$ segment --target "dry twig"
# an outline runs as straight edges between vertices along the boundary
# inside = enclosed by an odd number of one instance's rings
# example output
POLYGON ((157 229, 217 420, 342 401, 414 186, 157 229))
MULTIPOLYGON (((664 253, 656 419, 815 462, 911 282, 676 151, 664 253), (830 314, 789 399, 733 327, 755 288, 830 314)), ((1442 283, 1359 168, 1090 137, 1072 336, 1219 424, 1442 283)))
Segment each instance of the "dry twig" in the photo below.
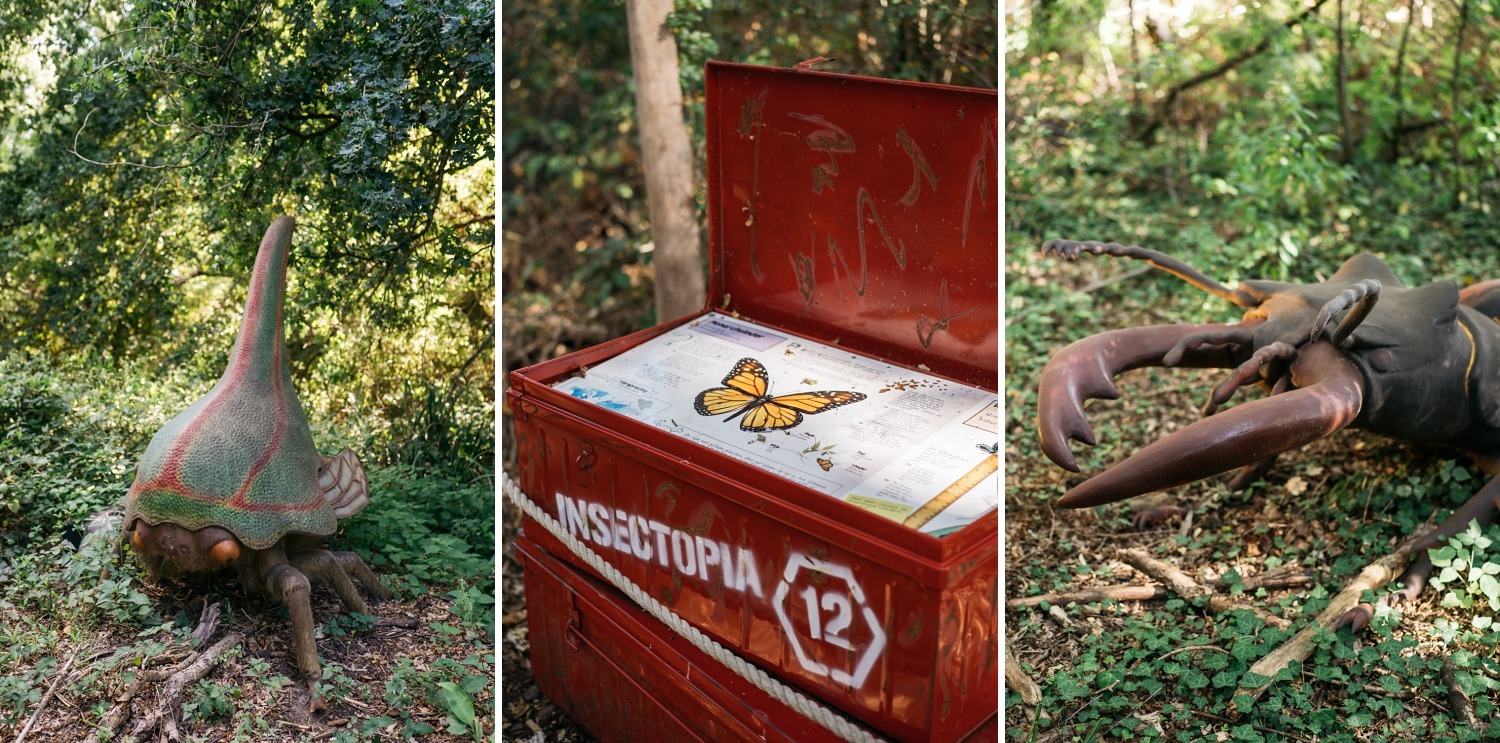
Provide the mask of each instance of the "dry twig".
POLYGON ((200 622, 190 636, 191 646, 200 647, 212 637, 217 628, 220 614, 220 606, 218 602, 206 602, 200 613, 200 622))
MULTIPOLYGON (((1299 566, 1295 565, 1285 565, 1280 567, 1243 578, 1240 584, 1244 590, 1248 592, 1257 590, 1261 588, 1276 589, 1310 585, 1313 577, 1299 566)), ((1221 576, 1221 582, 1228 584, 1221 576)))
MULTIPOLYGON (((168 654, 146 661, 177 660, 172 665, 153 668, 144 668, 117 700, 115 705, 100 723, 106 739, 112 738, 130 715, 130 704, 146 683, 167 681, 161 706, 153 713, 139 722, 132 731, 137 735, 160 725, 163 740, 180 740, 182 736, 177 724, 177 713, 183 690, 187 684, 203 677, 219 655, 241 642, 239 634, 231 634, 207 651, 192 651, 180 659, 174 659, 168 654), (175 684, 177 685, 175 699, 169 699, 175 684), (233 644, 225 645, 232 638, 233 644), (175 738, 168 731, 175 731, 175 738)), ((212 635, 217 628, 220 611, 218 603, 204 605, 200 613, 200 622, 190 637, 191 643, 200 644, 212 635)))
POLYGON ((1457 722, 1478 729, 1478 721, 1475 715, 1472 702, 1457 682, 1455 670, 1450 657, 1445 656, 1441 676, 1448 693, 1450 706, 1457 722))
POLYGON ((1041 700, 1041 690, 1034 680, 1024 671, 1007 644, 1004 656, 1004 675, 1006 685, 1021 695, 1023 702, 1028 705, 1037 705, 1041 700))
POLYGON ((1313 639, 1321 630, 1334 627, 1348 610, 1358 605, 1363 591, 1377 589, 1394 579, 1405 566, 1418 539, 1426 535, 1416 535, 1403 542, 1390 554, 1365 567, 1356 578, 1334 597, 1325 610, 1307 627, 1252 666, 1248 672, 1267 678, 1265 683, 1257 687, 1242 687, 1250 692, 1252 700, 1258 700, 1272 684, 1277 673, 1294 662, 1305 660, 1311 652, 1313 639))
POLYGON ((187 685, 206 676, 218 658, 241 643, 243 638, 239 633, 231 633, 200 655, 197 659, 178 670, 168 679, 164 687, 159 709, 153 716, 160 716, 161 722, 160 739, 166 741, 179 741, 184 739, 179 724, 179 712, 183 694, 187 685))
POLYGON ((59 686, 67 676, 81 648, 76 648, 65 663, 54 676, 53 680, 31 716, 16 738, 14 743, 23 743, 40 714, 55 694, 59 686))
POLYGON ((1063 592, 1006 600, 1006 609, 1018 609, 1035 607, 1045 602, 1056 605, 1066 605, 1070 603, 1094 603, 1108 600, 1129 601, 1157 600, 1166 598, 1168 591, 1163 586, 1124 584, 1083 589, 1069 592, 1063 592))
POLYGON ((1206 598, 1206 608, 1216 614, 1232 610, 1248 610, 1260 617, 1267 625, 1283 629, 1289 626, 1289 621, 1264 610, 1228 597, 1216 595, 1208 588, 1198 583, 1182 571, 1164 562, 1152 557, 1141 549, 1120 549, 1117 554, 1119 558, 1139 571, 1165 584, 1171 591, 1188 600, 1206 598))

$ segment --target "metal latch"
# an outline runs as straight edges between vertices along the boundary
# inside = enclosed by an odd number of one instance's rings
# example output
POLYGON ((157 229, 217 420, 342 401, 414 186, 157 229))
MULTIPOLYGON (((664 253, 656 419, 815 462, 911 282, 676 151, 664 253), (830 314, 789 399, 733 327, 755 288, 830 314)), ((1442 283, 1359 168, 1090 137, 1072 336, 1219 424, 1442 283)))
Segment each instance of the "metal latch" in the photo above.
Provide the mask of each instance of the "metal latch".
POLYGON ((586 487, 592 484, 594 480, 594 474, 592 469, 597 460, 597 456, 593 445, 586 441, 580 441, 580 453, 575 459, 575 464, 582 473, 579 480, 581 486, 586 487))
POLYGON ((577 593, 569 588, 569 606, 568 619, 564 631, 564 641, 575 651, 580 648, 583 639, 581 633, 581 614, 578 609, 577 602, 577 593))

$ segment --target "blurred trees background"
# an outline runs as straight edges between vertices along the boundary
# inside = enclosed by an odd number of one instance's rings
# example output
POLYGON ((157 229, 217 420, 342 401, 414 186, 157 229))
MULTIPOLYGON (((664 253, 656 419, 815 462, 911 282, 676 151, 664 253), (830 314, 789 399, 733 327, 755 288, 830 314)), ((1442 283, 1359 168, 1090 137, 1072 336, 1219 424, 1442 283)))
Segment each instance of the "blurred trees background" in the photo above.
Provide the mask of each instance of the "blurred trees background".
MULTIPOLYGON (((505 368, 517 368, 654 324, 650 225, 645 202, 624 4, 613 0, 544 1, 505 6, 502 30, 504 68, 501 208, 504 221, 502 279, 505 368)), ((676 34, 692 149, 696 156, 699 224, 703 225, 704 64, 710 59, 787 67, 817 56, 836 58, 818 70, 993 88, 998 85, 998 6, 992 2, 874 1, 806 4, 746 1, 679 0, 668 22, 676 34)))
POLYGON ((1139 242, 1166 250, 1229 247, 1219 265, 1221 279, 1253 274, 1272 279, 1309 253, 1332 252, 1327 259, 1313 258, 1321 268, 1360 245, 1367 249, 1421 250, 1435 220, 1447 231, 1477 228, 1488 245, 1498 244, 1487 224, 1500 191, 1500 59, 1493 53, 1500 30, 1500 6, 1490 0, 1276 0, 1258 3, 1216 0, 1030 0, 1016 5, 1008 19, 1007 81, 1008 227, 1031 248, 1054 235, 1139 242))
POLYGON ((0 0, 0 348, 53 355, 80 355, 123 369, 189 366, 209 380, 221 372, 238 323, 253 255, 268 224, 280 212, 299 217, 289 273, 288 345, 303 400, 326 417, 346 419, 389 460, 460 459, 481 473, 493 463, 493 154, 494 6, 490 0, 360 0, 352 3, 144 0, 121 7, 75 0, 0 0))

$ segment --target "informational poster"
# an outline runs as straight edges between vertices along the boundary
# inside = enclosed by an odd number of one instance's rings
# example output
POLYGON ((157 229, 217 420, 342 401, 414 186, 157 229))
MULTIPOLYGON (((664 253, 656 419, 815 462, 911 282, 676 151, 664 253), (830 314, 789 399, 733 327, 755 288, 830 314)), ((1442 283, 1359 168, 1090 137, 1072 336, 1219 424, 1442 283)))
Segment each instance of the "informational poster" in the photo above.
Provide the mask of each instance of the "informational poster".
POLYGON ((804 340, 721 314, 712 313, 553 385, 562 392, 652 425, 825 494, 934 535, 948 534, 995 510, 999 502, 998 445, 998 398, 994 393, 860 356, 838 347, 804 340))

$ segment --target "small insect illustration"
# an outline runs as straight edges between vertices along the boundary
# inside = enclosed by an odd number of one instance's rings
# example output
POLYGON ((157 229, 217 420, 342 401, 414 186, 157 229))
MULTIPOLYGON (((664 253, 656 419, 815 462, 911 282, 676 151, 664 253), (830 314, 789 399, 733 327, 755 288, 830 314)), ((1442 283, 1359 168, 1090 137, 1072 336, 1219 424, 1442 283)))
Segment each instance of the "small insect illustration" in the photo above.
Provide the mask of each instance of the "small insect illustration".
POLYGON ((801 384, 808 385, 814 385, 818 383, 816 379, 805 377, 801 380, 801 384))
POLYGON ((976 447, 990 454, 994 454, 998 453, 998 441, 992 445, 977 444, 976 447))
POLYGON ((819 458, 816 460, 818 464, 825 472, 831 470, 833 463, 830 459, 819 458))
POLYGON ((698 414, 706 416, 728 415, 726 422, 742 416, 739 426, 742 430, 754 432, 789 429, 801 423, 804 415, 815 414, 864 400, 867 396, 862 393, 846 391, 812 391, 773 396, 769 392, 769 376, 765 368, 758 360, 749 357, 739 360, 722 382, 723 386, 702 391, 695 399, 694 406, 698 414))

